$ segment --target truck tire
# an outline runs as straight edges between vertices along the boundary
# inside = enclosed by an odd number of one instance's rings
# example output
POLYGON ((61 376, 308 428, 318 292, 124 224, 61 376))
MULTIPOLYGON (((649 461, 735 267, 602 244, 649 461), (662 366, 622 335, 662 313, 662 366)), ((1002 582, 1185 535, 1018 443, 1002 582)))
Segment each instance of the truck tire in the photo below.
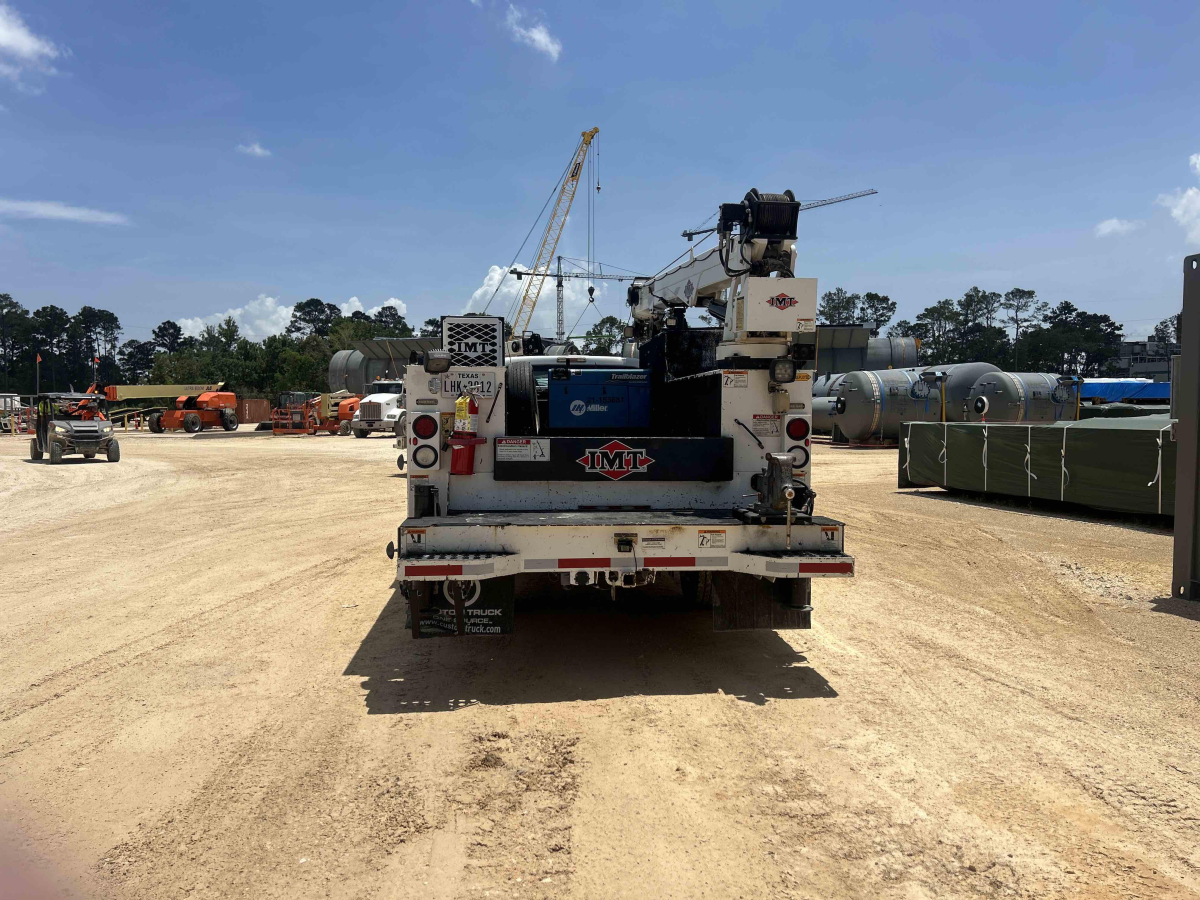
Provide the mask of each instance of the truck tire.
POLYGON ((49 449, 49 464, 58 464, 62 462, 63 455, 61 445, 56 442, 51 442, 49 449))
POLYGON ((202 427, 202 423, 200 417, 195 413, 188 413, 183 418, 182 426, 185 432, 192 433, 196 433, 200 431, 202 427))
POLYGON ((115 463, 120 461, 120 449, 119 442, 114 439, 109 444, 107 448, 107 460, 111 463, 115 463))
POLYGON ((221 418, 221 424, 223 429, 228 432, 236 431, 239 424, 236 414, 231 410, 223 410, 221 418))
POLYGON ((539 433, 540 427, 536 394, 536 385, 532 364, 528 362, 515 362, 508 365, 505 387, 506 399, 506 433, 515 436, 533 436, 539 433))
POLYGON ((393 428, 394 435, 397 437, 404 437, 406 430, 406 414, 401 414, 395 421, 393 428))
POLYGON ((356 438, 364 438, 368 436, 369 432, 364 428, 354 428, 352 432, 356 438))
POLYGON ((160 434, 164 432, 164 429, 162 425, 162 414, 157 412, 150 415, 148 421, 148 427, 151 432, 160 434))
POLYGON ((39 446, 36 438, 32 438, 30 441, 30 458, 35 461, 43 459, 43 452, 39 446))
POLYGON ((343 420, 339 423, 338 432, 339 435, 346 436, 351 433, 351 426, 349 420, 343 420))
POLYGON ((684 602, 688 607, 710 609, 713 603, 712 576, 710 572, 683 571, 679 573, 679 578, 684 602))

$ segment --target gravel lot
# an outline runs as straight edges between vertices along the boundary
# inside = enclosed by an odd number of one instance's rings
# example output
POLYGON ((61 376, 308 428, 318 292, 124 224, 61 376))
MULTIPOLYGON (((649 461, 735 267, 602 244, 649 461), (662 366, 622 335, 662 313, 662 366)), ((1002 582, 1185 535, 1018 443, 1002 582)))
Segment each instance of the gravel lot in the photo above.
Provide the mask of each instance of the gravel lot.
POLYGON ((713 634, 704 613, 683 611, 667 596, 611 603, 578 595, 528 600, 512 637, 410 641, 383 548, 403 517, 405 480, 396 473, 390 439, 323 437, 198 439, 173 434, 127 436, 119 465, 73 459, 58 468, 27 461, 27 442, 0 435, 0 660, 0 879, 71 896, 129 898, 644 898, 1200 897, 1200 606, 1169 599, 1171 533, 1159 522, 1082 516, 895 488, 895 452, 816 449, 817 511, 847 521, 847 549, 858 557, 858 578, 816 582, 812 632, 713 634))

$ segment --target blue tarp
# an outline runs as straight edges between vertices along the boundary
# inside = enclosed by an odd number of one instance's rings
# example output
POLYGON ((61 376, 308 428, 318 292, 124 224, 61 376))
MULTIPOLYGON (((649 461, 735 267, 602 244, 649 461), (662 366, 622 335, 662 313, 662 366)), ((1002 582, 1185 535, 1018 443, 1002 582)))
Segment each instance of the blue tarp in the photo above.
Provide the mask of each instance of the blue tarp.
POLYGON ((1121 381, 1099 382, 1085 380, 1081 395, 1085 399, 1095 398, 1110 402, 1149 400, 1170 400, 1170 382, 1149 383, 1137 381, 1121 381))

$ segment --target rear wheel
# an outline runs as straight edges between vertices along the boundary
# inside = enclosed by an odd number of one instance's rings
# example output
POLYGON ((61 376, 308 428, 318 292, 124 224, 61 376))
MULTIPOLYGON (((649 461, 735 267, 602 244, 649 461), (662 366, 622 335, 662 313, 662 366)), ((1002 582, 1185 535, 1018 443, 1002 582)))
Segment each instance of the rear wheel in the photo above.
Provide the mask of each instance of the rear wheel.
POLYGON ((228 432, 236 431, 239 423, 236 414, 231 410, 226 410, 222 412, 221 420, 221 424, 224 430, 228 432))
POLYGON ((149 430, 153 433, 163 433, 164 429, 162 425, 162 414, 157 412, 151 414, 148 421, 149 430))
POLYGON ((183 429, 189 433, 196 433, 201 430, 202 424, 199 416, 194 413, 187 413, 183 419, 183 429))
POLYGON ((118 441, 114 439, 109 444, 107 448, 107 461, 113 463, 120 461, 120 449, 118 441))
POLYGON ((679 577, 683 599, 688 606, 698 608, 711 608, 713 603, 712 576, 711 572, 681 571, 679 577))
POLYGON ((30 458, 35 461, 43 459, 43 453, 36 438, 32 438, 30 441, 30 458))
POLYGON ((532 364, 528 362, 514 362, 508 366, 505 386, 506 398, 506 432, 511 435, 522 436, 537 435, 540 429, 536 392, 536 385, 532 364))
POLYGON ((56 464, 61 463, 63 457, 62 446, 56 442, 51 442, 49 449, 49 464, 56 464))

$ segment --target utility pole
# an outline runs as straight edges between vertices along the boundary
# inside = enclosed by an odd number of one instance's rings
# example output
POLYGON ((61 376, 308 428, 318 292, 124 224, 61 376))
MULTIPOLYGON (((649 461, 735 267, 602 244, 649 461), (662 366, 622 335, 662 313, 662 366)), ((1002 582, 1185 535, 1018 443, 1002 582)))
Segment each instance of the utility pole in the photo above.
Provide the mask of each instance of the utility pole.
POLYGON ((557 258, 557 329, 556 342, 562 344, 565 340, 564 313, 564 284, 562 274, 562 257, 560 254, 557 258))

